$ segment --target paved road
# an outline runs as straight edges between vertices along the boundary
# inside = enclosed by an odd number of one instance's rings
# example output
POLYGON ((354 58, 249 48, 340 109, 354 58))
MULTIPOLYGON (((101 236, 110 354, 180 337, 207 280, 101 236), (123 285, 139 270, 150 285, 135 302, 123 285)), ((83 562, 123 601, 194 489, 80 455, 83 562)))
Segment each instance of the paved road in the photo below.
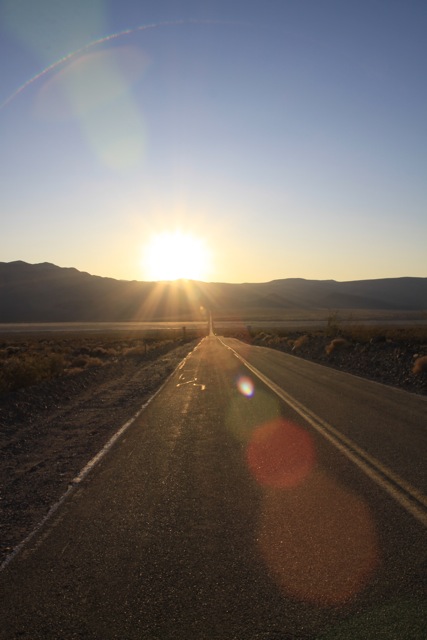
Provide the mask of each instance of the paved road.
POLYGON ((267 350, 250 348, 235 341, 225 341, 268 379, 263 382, 216 338, 205 339, 170 380, 168 384, 11 563, 0 574, 0 638, 107 638, 236 640, 304 638, 425 638, 426 610, 427 547, 421 495, 411 497, 411 492, 424 491, 423 461, 426 453, 426 401, 409 394, 394 394, 373 383, 369 383, 267 350), (328 428, 341 430, 347 440, 332 442, 328 428), (398 475, 393 490, 387 490, 390 472, 398 475), (365 447, 369 452, 358 466, 358 456, 365 447), (282 399, 272 389, 276 384, 282 391, 282 399), (409 483, 409 493, 399 483, 409 483), (384 475, 375 464, 384 465, 384 475))
POLYGON ((331 425, 337 427, 342 435, 346 436, 421 492, 427 496, 427 398, 409 393, 348 374, 270 349, 250 346, 234 339, 222 339, 223 343, 230 347, 282 389, 293 399, 331 425))

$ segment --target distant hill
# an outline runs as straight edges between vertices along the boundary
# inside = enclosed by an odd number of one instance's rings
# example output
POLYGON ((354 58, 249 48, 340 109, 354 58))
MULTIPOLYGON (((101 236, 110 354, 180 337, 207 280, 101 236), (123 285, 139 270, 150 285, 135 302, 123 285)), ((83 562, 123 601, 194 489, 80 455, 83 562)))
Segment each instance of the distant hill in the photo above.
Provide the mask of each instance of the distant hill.
POLYGON ((0 264, 0 322, 107 322, 161 320, 197 320, 205 317, 203 308, 208 308, 217 313, 241 313, 248 310, 329 309, 356 309, 410 311, 427 310, 427 278, 415 278, 409 277, 343 282, 296 279, 286 279, 250 284, 205 283, 194 281, 163 282, 157 283, 119 280, 91 275, 73 268, 63 268, 47 263, 33 265, 20 261, 0 264))

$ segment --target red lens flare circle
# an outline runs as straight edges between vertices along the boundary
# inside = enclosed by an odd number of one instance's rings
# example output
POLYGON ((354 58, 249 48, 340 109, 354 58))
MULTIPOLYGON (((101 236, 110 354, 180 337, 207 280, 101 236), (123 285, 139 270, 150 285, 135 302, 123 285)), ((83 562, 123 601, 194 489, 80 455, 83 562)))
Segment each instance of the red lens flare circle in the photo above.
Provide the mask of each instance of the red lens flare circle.
POLYGON ((260 485, 275 488, 290 488, 298 485, 312 472, 315 462, 315 452, 312 440, 308 432, 289 421, 279 417, 268 422, 255 430, 246 451, 246 457, 249 468, 260 485))

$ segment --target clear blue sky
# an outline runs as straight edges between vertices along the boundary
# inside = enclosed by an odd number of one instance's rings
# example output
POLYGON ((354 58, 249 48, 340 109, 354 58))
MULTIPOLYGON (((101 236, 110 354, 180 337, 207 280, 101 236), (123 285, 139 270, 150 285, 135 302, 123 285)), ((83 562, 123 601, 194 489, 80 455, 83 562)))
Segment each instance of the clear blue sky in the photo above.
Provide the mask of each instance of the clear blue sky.
POLYGON ((126 279, 150 279, 144 268, 144 253, 152 235, 179 230, 200 237, 210 250, 211 264, 203 279, 228 282, 257 282, 289 277, 347 280, 402 276, 427 276, 427 2, 411 0, 241 0, 169 0, 0 0, 0 133, 0 261, 51 262, 96 274, 126 279), (133 31, 87 47, 92 42, 125 30, 133 31))

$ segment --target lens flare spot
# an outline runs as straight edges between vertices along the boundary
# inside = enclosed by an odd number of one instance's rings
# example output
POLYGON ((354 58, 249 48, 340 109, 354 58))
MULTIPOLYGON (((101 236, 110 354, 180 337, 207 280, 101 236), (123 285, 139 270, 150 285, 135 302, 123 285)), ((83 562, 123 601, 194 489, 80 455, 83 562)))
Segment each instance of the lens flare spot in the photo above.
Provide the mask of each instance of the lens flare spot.
MULTIPOLYGON (((226 419, 226 425, 229 432, 239 441, 246 444, 251 440, 253 432, 261 425, 280 416, 280 406, 277 396, 262 389, 257 387, 252 398, 248 402, 248 397, 239 392, 235 394, 228 408, 226 419)), ((238 370, 234 372, 236 383, 240 376, 238 370)))
POLYGON ((255 391, 255 387, 253 382, 250 377, 244 376, 240 376, 237 381, 237 387, 241 394, 247 397, 252 397, 255 391))
POLYGON ((141 78, 147 67, 147 60, 140 52, 129 47, 122 47, 107 51, 85 53, 73 60, 41 86, 35 106, 36 117, 46 120, 66 121, 72 119, 78 122, 84 138, 98 159, 108 167, 117 170, 124 170, 134 167, 143 159, 146 146, 144 122, 140 110, 133 96, 132 87, 141 78))
POLYGON ((246 452, 248 466, 256 479, 262 486, 278 488, 289 488, 294 487, 302 483, 304 479, 308 477, 315 464, 315 452, 312 440, 309 433, 281 416, 264 424, 254 431, 246 452))
MULTIPOLYGON (((339 606, 349 601, 366 587, 380 564, 380 548, 374 520, 368 506, 360 497, 337 484, 334 479, 316 468, 306 481, 291 489, 265 491, 257 540, 262 556, 272 576, 284 594, 298 600, 323 606, 339 606)), ((337 637, 354 637, 346 634, 337 637)))
POLYGON ((140 81, 149 64, 148 59, 137 49, 130 47, 121 47, 108 50, 85 53, 72 60, 43 83, 38 92, 35 107, 35 114, 42 119, 52 119, 62 121, 75 118, 83 119, 92 112, 96 113, 99 118, 104 107, 119 100, 126 103, 132 102, 132 89, 135 84, 140 81))

